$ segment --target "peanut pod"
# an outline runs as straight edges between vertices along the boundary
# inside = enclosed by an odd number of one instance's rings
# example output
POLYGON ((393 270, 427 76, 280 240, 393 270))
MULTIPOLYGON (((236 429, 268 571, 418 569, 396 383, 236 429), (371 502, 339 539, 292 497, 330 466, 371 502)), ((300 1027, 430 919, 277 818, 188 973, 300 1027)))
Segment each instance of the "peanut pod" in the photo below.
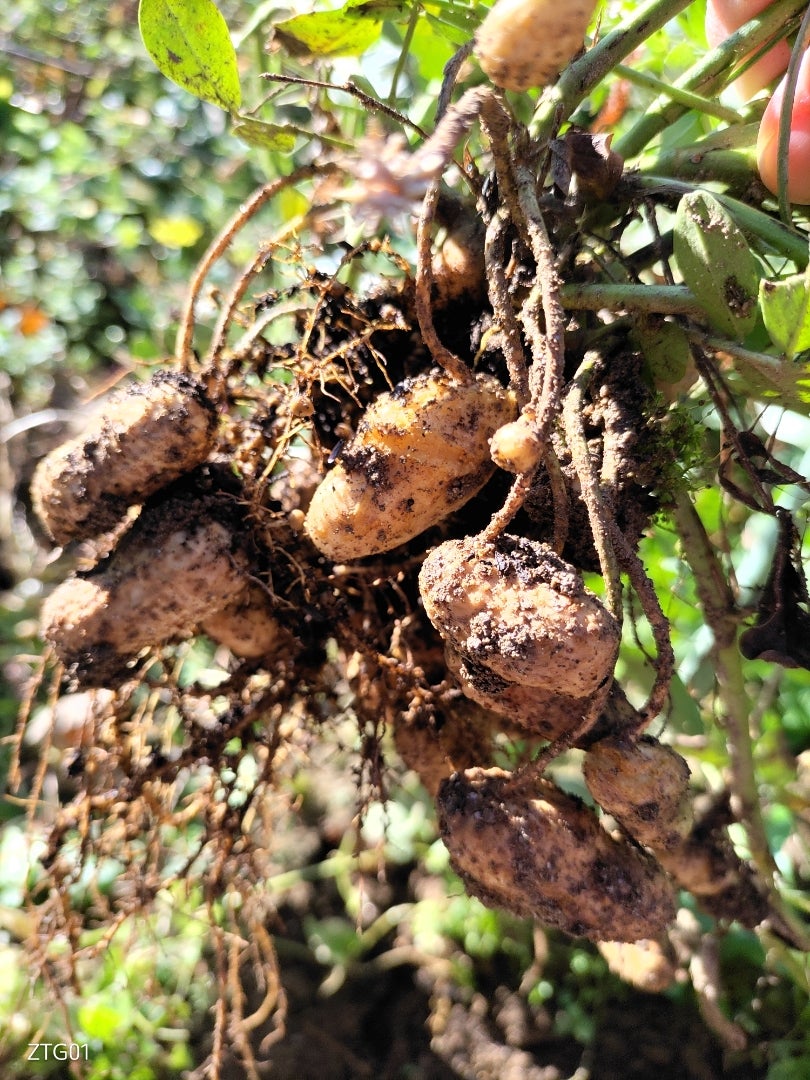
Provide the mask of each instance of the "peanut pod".
POLYGON ((628 840, 614 838, 601 827, 595 813, 580 800, 565 793, 548 780, 521 780, 499 769, 458 772, 441 784, 437 801, 441 835, 451 857, 451 864, 469 892, 490 907, 502 908, 522 917, 531 917, 573 935, 599 940, 632 941, 656 937, 675 916, 674 894, 665 873, 649 855, 628 840))
POLYGON ((463 505, 480 490, 496 469, 489 456, 488 440, 497 428, 515 416, 515 400, 491 375, 477 375, 467 383, 456 382, 445 374, 433 371, 403 382, 391 392, 381 394, 364 413, 356 434, 314 493, 304 524, 307 535, 322 554, 339 563, 390 550, 418 535, 463 505))
POLYGON ((524 91, 531 87, 542 87, 553 81, 562 69, 581 50, 586 31, 596 6, 593 0, 575 0, 565 5, 552 0, 497 0, 476 32, 474 53, 486 75, 499 87, 515 91, 524 91))
POLYGON ((199 383, 189 375, 172 372, 158 372, 147 382, 134 385, 112 396, 103 411, 82 435, 58 447, 38 464, 31 486, 32 503, 41 522, 55 542, 62 545, 78 537, 94 536, 111 529, 122 519, 130 505, 138 504, 205 461, 213 448, 217 413, 199 383))
POLYGON ((249 565, 233 524, 233 501, 213 496, 203 497, 170 497, 146 508, 109 557, 92 570, 63 582, 44 602, 41 614, 41 633, 75 681, 83 687, 115 685, 127 677, 127 666, 144 649, 191 636, 201 622, 228 606, 244 589, 249 565))

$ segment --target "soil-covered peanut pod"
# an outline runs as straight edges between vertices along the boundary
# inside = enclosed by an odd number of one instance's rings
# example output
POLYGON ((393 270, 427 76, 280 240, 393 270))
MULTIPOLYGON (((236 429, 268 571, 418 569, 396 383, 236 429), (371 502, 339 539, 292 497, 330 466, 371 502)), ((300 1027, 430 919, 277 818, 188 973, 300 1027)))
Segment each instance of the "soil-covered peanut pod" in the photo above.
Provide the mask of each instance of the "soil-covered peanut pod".
POLYGON ((489 907, 503 908, 522 917, 531 917, 573 935, 599 940, 632 941, 656 937, 675 916, 674 894, 665 873, 649 855, 629 841, 612 837, 600 824, 593 810, 546 779, 521 779, 499 769, 458 772, 442 783, 437 800, 441 835, 451 857, 451 865, 463 880, 466 890, 489 907))
POLYGON ((484 668, 508 683, 516 683, 578 698, 589 698, 609 680, 616 660, 620 634, 618 624, 595 595, 586 589, 578 572, 545 544, 505 534, 492 541, 471 537, 443 542, 428 555, 419 574, 419 586, 427 615, 447 643, 473 668, 484 668))
POLYGON ((695 815, 688 791, 689 770, 685 761, 674 750, 645 735, 635 743, 616 738, 603 740, 590 748, 583 762, 584 778, 591 793, 600 806, 614 817, 629 835, 652 851, 660 865, 684 889, 691 892, 703 909, 718 917, 734 919, 749 927, 757 926, 769 913, 765 891, 759 886, 754 870, 736 854, 725 829, 731 819, 722 801, 702 816, 695 815))
POLYGON ((236 536, 233 501, 219 496, 179 495, 163 499, 145 509, 110 556, 88 572, 62 582, 46 600, 41 611, 41 632, 76 683, 85 687, 115 685, 127 677, 127 664, 145 648, 189 637, 201 622, 225 608, 245 587, 248 560, 236 536))
POLYGON ((585 34, 595 9, 594 0, 573 0, 565 5, 552 0, 497 0, 476 32, 474 52, 483 70, 495 84, 505 89, 519 91, 547 85, 582 48, 585 34))
POLYGON ((698 799, 694 825, 682 843, 670 850, 655 852, 659 862, 682 888, 692 893, 703 910, 718 918, 735 920, 752 929, 769 916, 775 919, 774 925, 781 925, 782 919, 772 911, 766 889, 753 866, 741 859, 731 841, 727 829, 734 819, 727 798, 721 795, 710 799, 698 799))
POLYGON ((236 656, 247 659, 258 659, 272 655, 285 635, 283 630, 273 613, 272 605, 266 591, 256 584, 249 584, 229 605, 202 620, 201 630, 213 640, 226 647, 236 656))
POLYGON ((465 384, 435 371, 406 380, 390 392, 382 393, 367 409, 350 444, 316 490, 306 516, 305 530, 317 549, 337 563, 388 551, 416 536, 464 504, 481 489, 496 469, 490 458, 488 440, 496 429, 515 415, 516 407, 512 396, 490 375, 478 374, 465 384))
POLYGON ((603 740, 591 748, 583 763, 584 779, 595 801, 606 811, 611 814, 632 837, 657 853, 670 851, 682 844, 692 825, 693 818, 688 791, 690 771, 686 761, 673 749, 650 736, 643 736, 634 742, 613 738, 603 740))
POLYGON ((137 504, 205 461, 213 447, 217 415, 202 386, 191 376, 181 373, 160 371, 147 382, 134 385, 112 396, 104 410, 82 435, 60 446, 38 464, 31 486, 32 503, 40 521, 57 544, 106 532, 118 523, 130 505, 137 504))
POLYGON ((483 665, 463 657, 449 644, 446 648, 447 669, 454 677, 466 697, 503 717, 508 717, 515 731, 519 730, 545 740, 554 740, 570 731, 588 710, 593 716, 600 707, 600 700, 606 701, 610 688, 609 680, 590 695, 578 697, 532 685, 507 681, 483 665))

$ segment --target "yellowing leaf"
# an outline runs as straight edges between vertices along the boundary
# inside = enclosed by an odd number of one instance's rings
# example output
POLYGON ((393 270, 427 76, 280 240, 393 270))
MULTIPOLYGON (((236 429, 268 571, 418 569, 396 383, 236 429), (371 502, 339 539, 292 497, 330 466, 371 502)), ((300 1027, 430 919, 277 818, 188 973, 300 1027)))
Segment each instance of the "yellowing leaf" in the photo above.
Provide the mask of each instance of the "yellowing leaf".
POLYGON ((233 133, 249 145, 288 152, 294 148, 296 137, 297 129, 287 125, 277 125, 249 117, 240 116, 233 126, 233 133))
POLYGON ((139 0, 139 27, 144 44, 156 66, 165 76, 200 99, 216 105, 226 111, 234 112, 240 107, 241 95, 236 56, 225 20, 212 0, 139 0))
POLYGON ((149 234, 155 241, 167 247, 174 248, 192 247, 200 238, 204 230, 202 225, 194 219, 184 216, 177 217, 161 217, 154 220, 148 227, 149 234))
POLYGON ((298 15, 275 24, 276 34, 289 51, 295 54, 307 53, 320 56, 343 55, 359 55, 374 43, 380 35, 382 24, 378 19, 364 15, 354 9, 355 5, 348 3, 342 10, 298 15))

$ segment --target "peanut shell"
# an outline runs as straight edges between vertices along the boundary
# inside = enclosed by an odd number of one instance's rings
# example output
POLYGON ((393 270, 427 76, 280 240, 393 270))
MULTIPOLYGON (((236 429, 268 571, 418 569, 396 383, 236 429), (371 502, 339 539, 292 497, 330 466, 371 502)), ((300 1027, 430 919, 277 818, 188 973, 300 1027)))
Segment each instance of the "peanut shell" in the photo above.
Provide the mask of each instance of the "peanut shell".
POLYGON ((494 542, 475 537, 443 542, 428 555, 419 574, 419 586, 427 615, 444 639, 469 664, 486 669, 506 682, 585 699, 605 684, 613 670, 619 646, 619 626, 594 594, 586 589, 578 572, 544 544, 503 534, 494 542))
POLYGON ((675 916, 674 895, 666 874, 650 856, 631 842, 610 836, 590 808, 546 779, 521 780, 499 769, 458 772, 441 784, 437 801, 441 836, 451 856, 451 864, 463 881, 468 894, 478 897, 486 906, 506 909, 521 917, 531 917, 573 935, 599 940, 634 941, 657 936, 675 916))
POLYGON ((78 684, 85 687, 114 685, 126 675, 126 665, 144 648, 191 636, 200 622, 223 608, 246 587, 247 560, 228 521, 233 506, 213 497, 196 500, 169 498, 144 511, 111 555, 88 573, 66 580, 44 602, 41 614, 41 633, 78 684))
POLYGON ((112 396, 104 410, 82 435, 57 448, 36 466, 30 493, 36 514, 54 541, 62 545, 78 537, 91 537, 112 529, 125 514, 128 506, 143 503, 148 497, 206 460, 213 446, 217 416, 201 385, 187 374, 160 371, 147 382, 134 385, 112 396))
POLYGON ((630 742, 615 738, 603 740, 591 748, 583 763, 584 779, 595 801, 618 821, 633 838, 657 852, 670 851, 678 847, 688 834, 692 824, 691 806, 688 796, 689 767, 684 759, 673 749, 650 736, 642 736, 638 741, 630 742))
POLYGON ((258 659, 272 655, 284 633, 279 623, 272 613, 272 606, 266 592, 256 584, 250 584, 228 605, 203 620, 201 628, 206 635, 227 648, 236 656, 248 659, 258 659))
POLYGON ((364 413, 356 434, 314 493, 305 521, 304 529, 315 546, 334 562, 343 562, 390 550, 418 535, 464 504, 481 489, 496 469, 489 456, 488 440, 496 429, 515 415, 514 398, 490 375, 477 375, 468 383, 456 382, 444 373, 430 372, 406 381, 390 392, 381 394, 364 413))
POLYGON ((593 0, 573 0, 565 5, 552 0, 497 0, 476 32, 474 52, 484 72, 496 85, 508 90, 524 91, 531 87, 542 87, 551 82, 583 46, 584 37, 596 6, 593 0))

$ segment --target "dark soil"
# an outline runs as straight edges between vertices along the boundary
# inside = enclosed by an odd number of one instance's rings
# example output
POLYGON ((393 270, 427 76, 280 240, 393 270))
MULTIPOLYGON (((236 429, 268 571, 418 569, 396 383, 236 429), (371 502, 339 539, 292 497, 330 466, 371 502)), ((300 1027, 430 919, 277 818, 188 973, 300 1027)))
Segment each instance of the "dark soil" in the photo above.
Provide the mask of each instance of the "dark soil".
MULTIPOLYGON (((718 1080, 752 1080, 765 1074, 748 1064, 738 1068, 725 1059, 723 1050, 691 1004, 680 1004, 667 997, 638 993, 622 994, 620 1003, 605 1002, 597 1022, 595 1040, 586 1048, 572 1038, 563 1039, 549 1032, 549 1017, 541 1010, 529 1008, 521 994, 503 985, 490 995, 474 995, 469 1003, 454 1002, 429 993, 418 970, 407 966, 348 981, 328 998, 318 994, 324 971, 315 964, 283 961, 282 970, 289 1001, 286 1038, 258 1059, 266 1062, 273 1080, 544 1080, 718 1080)), ((232 1059, 223 1073, 223 1080, 243 1080, 245 1073, 232 1059)))

